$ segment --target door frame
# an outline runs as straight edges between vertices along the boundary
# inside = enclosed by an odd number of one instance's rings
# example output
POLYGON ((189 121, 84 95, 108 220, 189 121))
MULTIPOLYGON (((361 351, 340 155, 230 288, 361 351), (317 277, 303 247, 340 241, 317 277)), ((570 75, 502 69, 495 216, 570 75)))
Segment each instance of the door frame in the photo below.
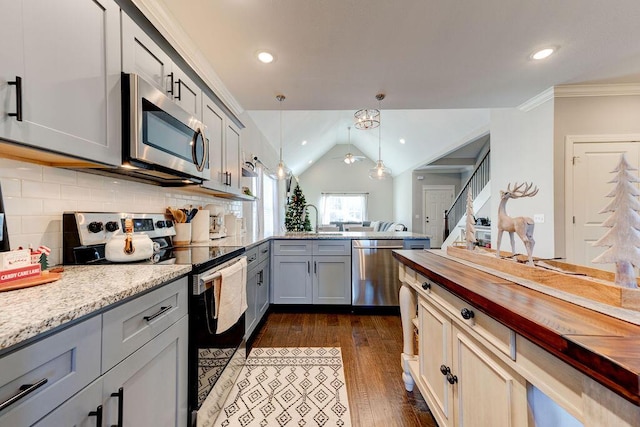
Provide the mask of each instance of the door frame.
MULTIPOLYGON (((455 185, 451 184, 447 184, 445 185, 423 185, 422 188, 422 230, 423 234, 426 234, 425 226, 426 210, 426 193, 431 190, 450 190, 452 194, 452 200, 456 197, 455 189, 455 185)), ((442 240, 444 244, 444 237, 442 240)))
POLYGON ((640 134, 596 134, 592 135, 567 135, 565 138, 565 159, 564 163, 565 173, 565 192, 564 196, 565 208, 565 253, 566 259, 570 261, 574 259, 574 226, 573 222, 574 212, 573 200, 572 196, 574 187, 573 182, 573 169, 574 145, 578 143, 617 143, 640 142, 640 134))

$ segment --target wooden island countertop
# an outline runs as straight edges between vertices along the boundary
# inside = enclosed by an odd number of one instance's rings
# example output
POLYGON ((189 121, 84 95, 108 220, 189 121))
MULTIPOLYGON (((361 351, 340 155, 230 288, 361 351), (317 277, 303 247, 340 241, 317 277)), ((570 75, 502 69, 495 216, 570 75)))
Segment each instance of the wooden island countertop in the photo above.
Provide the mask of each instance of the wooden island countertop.
POLYGON ((640 326, 559 299, 427 251, 395 250, 393 255, 401 263, 440 285, 444 288, 568 364, 636 405, 640 405, 640 326))

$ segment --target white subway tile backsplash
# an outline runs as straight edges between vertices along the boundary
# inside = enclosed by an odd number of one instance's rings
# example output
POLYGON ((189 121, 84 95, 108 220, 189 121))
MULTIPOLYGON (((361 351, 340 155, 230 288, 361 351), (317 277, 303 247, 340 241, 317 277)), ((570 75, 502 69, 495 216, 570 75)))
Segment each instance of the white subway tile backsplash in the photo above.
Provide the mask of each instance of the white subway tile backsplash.
POLYGON ((7 197, 8 196, 16 196, 20 197, 22 195, 21 190, 21 180, 16 178, 1 178, 0 181, 3 196, 7 197))
POLYGON ((55 168, 43 168, 43 180, 44 182, 64 184, 75 185, 77 182, 77 172, 71 170, 55 168))
POLYGON ((28 180, 22 180, 22 197, 27 198, 54 199, 60 199, 61 193, 60 184, 52 183, 30 181, 28 180))
POLYGON ((42 173, 43 167, 39 165, 7 159, 0 158, 0 177, 26 179, 36 181, 42 181, 42 173))
POLYGON ((4 199, 9 237, 12 248, 45 245, 52 249, 48 264, 53 265, 60 263, 62 258, 62 214, 67 211, 122 212, 146 212, 163 213, 168 206, 176 207, 201 206, 212 204, 223 207, 227 212, 242 214, 242 203, 215 198, 200 194, 192 194, 178 188, 167 188, 130 181, 31 164, 13 160, 0 158, 0 183, 4 199))

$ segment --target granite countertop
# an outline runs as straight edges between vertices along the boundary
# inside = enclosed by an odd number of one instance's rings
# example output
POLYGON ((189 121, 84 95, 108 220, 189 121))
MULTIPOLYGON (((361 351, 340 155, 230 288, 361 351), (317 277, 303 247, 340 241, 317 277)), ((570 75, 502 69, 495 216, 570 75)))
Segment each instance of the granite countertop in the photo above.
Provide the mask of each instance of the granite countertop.
POLYGON ((66 266, 61 279, 55 282, 14 291, 0 292, 0 353, 12 346, 47 331, 145 291, 163 283, 184 276, 190 272, 191 265, 157 265, 123 264, 121 265, 66 266))
POLYGON ((283 234, 270 235, 256 234, 245 234, 238 236, 231 236, 220 239, 212 240, 205 245, 212 246, 244 246, 248 249, 269 240, 280 239, 344 239, 348 240, 361 239, 429 239, 430 237, 426 235, 410 232, 322 232, 318 233, 296 232, 290 232, 283 234))

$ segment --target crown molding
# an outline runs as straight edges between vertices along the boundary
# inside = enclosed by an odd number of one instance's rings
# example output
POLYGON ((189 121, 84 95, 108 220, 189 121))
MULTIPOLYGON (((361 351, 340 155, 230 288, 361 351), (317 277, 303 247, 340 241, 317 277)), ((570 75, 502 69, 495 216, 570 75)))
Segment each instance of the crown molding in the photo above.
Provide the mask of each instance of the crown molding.
POLYGON ((177 23, 167 10, 156 1, 150 0, 131 0, 134 4, 149 20, 183 58, 212 90, 225 105, 229 108, 231 112, 237 116, 244 112, 244 108, 237 101, 221 80, 209 62, 199 50, 195 49, 195 43, 177 23))
POLYGON ((521 111, 526 112, 530 111, 534 109, 548 101, 554 98, 554 94, 555 92, 554 87, 551 87, 539 94, 533 97, 521 104, 516 108, 521 111))
POLYGON ((556 98, 578 97, 601 96, 621 96, 640 95, 640 84, 636 83, 624 83, 622 84, 604 84, 582 85, 561 85, 555 86, 554 90, 556 98))

